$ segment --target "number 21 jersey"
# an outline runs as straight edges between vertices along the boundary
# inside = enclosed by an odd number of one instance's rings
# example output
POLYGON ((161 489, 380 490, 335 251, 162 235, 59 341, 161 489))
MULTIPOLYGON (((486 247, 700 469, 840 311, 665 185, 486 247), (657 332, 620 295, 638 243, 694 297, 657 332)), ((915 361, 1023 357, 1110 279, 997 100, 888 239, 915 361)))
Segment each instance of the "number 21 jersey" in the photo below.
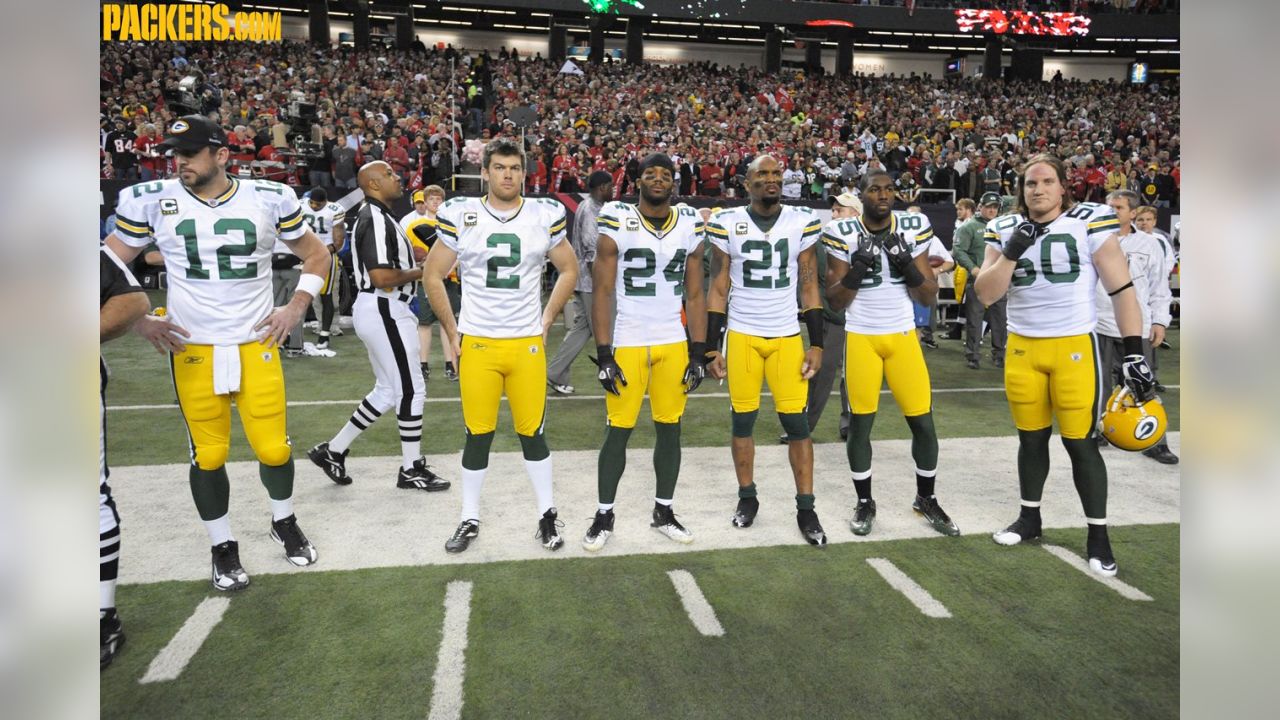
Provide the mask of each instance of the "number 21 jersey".
POLYGON ((437 214, 439 241, 458 254, 458 267, 463 289, 459 329, 462 334, 493 338, 509 338, 541 336, 541 281, 548 254, 553 247, 566 240, 566 213, 563 205, 552 199, 521 199, 521 205, 513 214, 495 213, 482 198, 458 197, 444 203, 437 214))
POLYGON ((256 340, 261 333, 253 328, 270 314, 273 305, 271 263, 272 251, 277 239, 292 241, 301 238, 307 229, 295 191, 287 186, 266 180, 240 181, 230 177, 230 188, 222 195, 208 202, 192 194, 177 178, 137 184, 121 191, 116 208, 118 238, 131 247, 143 248, 154 241, 163 257, 168 277, 167 312, 172 321, 192 334, 187 343, 206 345, 238 345, 256 340))

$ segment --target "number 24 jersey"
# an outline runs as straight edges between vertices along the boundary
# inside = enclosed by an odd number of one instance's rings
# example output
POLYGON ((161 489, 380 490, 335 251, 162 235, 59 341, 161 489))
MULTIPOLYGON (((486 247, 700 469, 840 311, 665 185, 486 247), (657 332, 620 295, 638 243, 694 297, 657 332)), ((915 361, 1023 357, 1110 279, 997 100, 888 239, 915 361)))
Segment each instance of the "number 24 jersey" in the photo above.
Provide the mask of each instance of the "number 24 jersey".
POLYGON ((276 240, 293 241, 300 239, 307 229, 295 191, 284 184, 263 180, 243 181, 233 178, 226 193, 210 202, 196 197, 177 178, 137 184, 121 190, 116 208, 117 224, 115 235, 127 245, 142 248, 154 241, 163 257, 168 277, 167 313, 174 322, 191 333, 188 343, 206 345, 237 345, 256 340, 260 334, 253 327, 268 316, 273 306, 271 256, 276 240))
POLYGON ((437 214, 439 241, 458 254, 458 265, 463 291, 459 328, 462 334, 493 338, 539 337, 542 333, 541 281, 548 254, 553 247, 566 240, 566 213, 563 205, 552 199, 521 199, 521 206, 508 218, 494 213, 482 198, 458 197, 444 203, 437 214))

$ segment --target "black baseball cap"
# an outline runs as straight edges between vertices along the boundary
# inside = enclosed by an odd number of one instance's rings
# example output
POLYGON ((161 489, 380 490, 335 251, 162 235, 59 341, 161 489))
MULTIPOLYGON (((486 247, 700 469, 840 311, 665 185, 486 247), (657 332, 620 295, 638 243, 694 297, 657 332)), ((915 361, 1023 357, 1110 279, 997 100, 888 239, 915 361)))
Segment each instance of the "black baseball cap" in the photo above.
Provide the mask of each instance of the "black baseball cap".
POLYGON ((992 205, 1000 206, 1002 202, 1001 196, 995 192, 986 192, 981 196, 979 205, 983 206, 992 205))
POLYGON ((158 146, 175 149, 193 151, 208 147, 225 147, 228 143, 226 132, 216 123, 203 115, 186 115, 171 123, 164 140, 158 146))

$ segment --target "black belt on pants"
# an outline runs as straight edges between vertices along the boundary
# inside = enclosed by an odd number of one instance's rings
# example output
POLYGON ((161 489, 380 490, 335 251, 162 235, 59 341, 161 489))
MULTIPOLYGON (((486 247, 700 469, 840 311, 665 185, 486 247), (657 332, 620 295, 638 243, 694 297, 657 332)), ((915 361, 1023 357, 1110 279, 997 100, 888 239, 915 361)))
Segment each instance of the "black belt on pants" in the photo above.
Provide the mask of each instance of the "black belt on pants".
POLYGON ((376 295, 376 291, 369 289, 365 289, 360 291, 362 293, 374 294, 378 297, 385 297, 389 299, 396 299, 407 304, 413 299, 412 295, 405 293, 399 293, 395 296, 376 295))

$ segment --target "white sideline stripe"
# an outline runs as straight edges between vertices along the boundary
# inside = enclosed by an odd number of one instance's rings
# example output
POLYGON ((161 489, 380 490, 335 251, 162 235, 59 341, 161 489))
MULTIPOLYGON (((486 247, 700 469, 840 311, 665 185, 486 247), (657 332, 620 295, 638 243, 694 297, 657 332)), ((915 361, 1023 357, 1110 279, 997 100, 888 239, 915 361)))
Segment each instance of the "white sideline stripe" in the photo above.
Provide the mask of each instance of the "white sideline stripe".
POLYGON ((210 597, 203 600, 170 641, 154 658, 144 676, 139 680, 140 684, 174 680, 178 677, 201 647, 213 629, 222 619, 230 603, 230 598, 220 597, 210 597))
POLYGON ((433 679, 433 689, 428 720, 453 720, 460 717, 463 705, 463 683, 465 672, 465 651, 468 641, 468 627, 473 583, 469 581, 452 581, 447 586, 444 607, 445 611, 440 647, 433 679))
POLYGON ((1152 597, 1141 591, 1117 579, 1098 576, 1088 566, 1087 561, 1074 553, 1060 546, 1042 544, 1043 549, 1086 575, 1092 579, 1112 589, 1127 599, 1137 601, 1153 601, 1152 597))
POLYGON ((702 635, 718 637, 722 636, 726 633, 717 618, 714 611, 699 588, 693 576, 687 570, 673 570, 667 572, 680 598, 681 602, 693 625, 702 635))
MULTIPOLYGON (((343 405, 355 406, 359 404, 363 398, 351 400, 288 401, 287 406, 292 407, 343 405)), ((124 411, 178 409, 177 403, 164 404, 134 405, 119 405, 107 406, 107 411, 124 411)), ((936 388, 932 390, 933 394, 1004 392, 1004 387, 993 387, 989 388, 936 388)), ((548 401, 603 400, 605 396, 601 394, 591 394, 564 396, 549 394, 548 401)), ((694 393, 688 399, 709 398, 729 398, 729 393, 694 393)), ((448 398, 425 398, 424 403, 453 403, 460 402, 460 397, 450 397, 448 398)), ((1180 385, 1166 385, 1167 388, 1180 389, 1180 385)), ((772 396, 772 392, 762 392, 760 396, 772 396)), ((839 395, 839 389, 831 391, 830 395, 839 395)), ((891 390, 881 390, 881 394, 889 394, 891 390)), ((507 402, 504 396, 501 401, 507 402)))
POLYGON ((889 560, 884 558, 867 558, 866 562, 893 588, 902 594, 926 616, 934 618, 952 618, 951 613, 926 590, 908 576, 889 560))

